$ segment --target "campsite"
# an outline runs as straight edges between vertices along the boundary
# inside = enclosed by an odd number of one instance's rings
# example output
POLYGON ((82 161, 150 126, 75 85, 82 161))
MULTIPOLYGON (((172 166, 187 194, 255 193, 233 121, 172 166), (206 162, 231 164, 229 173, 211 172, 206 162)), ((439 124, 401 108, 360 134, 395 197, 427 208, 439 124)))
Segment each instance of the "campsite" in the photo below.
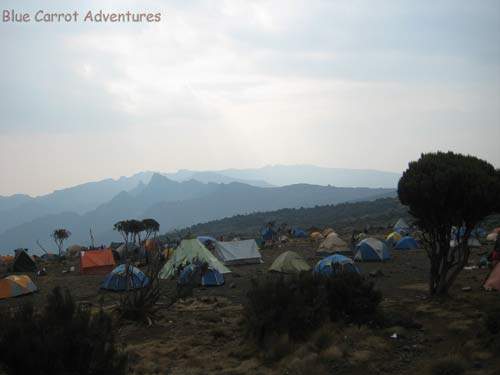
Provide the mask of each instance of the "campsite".
MULTIPOLYGON (((390 327, 374 328, 363 326, 331 327, 334 343, 328 351, 316 348, 313 337, 307 342, 285 350, 284 359, 270 360, 275 354, 259 353, 249 345, 241 325, 243 310, 252 279, 265 277, 276 260, 286 253, 293 253, 312 270, 325 255, 314 236, 305 238, 291 236, 287 243, 278 243, 258 249, 255 241, 251 240, 219 243, 216 247, 227 250, 226 259, 220 250, 208 251, 198 239, 186 240, 189 255, 203 251, 216 262, 224 277, 224 283, 219 286, 202 286, 195 288, 192 296, 178 301, 174 306, 159 310, 159 319, 152 326, 121 322, 117 328, 117 341, 125 347, 130 359, 130 374, 245 374, 249 373, 264 374, 301 373, 309 368, 320 374, 327 373, 327 368, 341 374, 353 374, 367 372, 409 374, 417 374, 428 368, 436 361, 451 354, 465 358, 473 374, 494 374, 500 363, 497 355, 485 349, 478 334, 485 306, 500 307, 498 292, 484 292, 483 284, 488 272, 487 268, 472 267, 463 271, 451 291, 453 298, 444 302, 428 298, 428 257, 422 249, 390 250, 390 258, 384 261, 354 262, 360 273, 374 282, 375 287, 383 293, 381 308, 388 313, 400 317, 390 327), (237 247, 245 247, 245 243, 253 244, 241 262, 229 259, 230 249, 237 255, 237 247), (215 257, 228 261, 226 267, 215 257)), ((42 261, 48 275, 42 276, 27 272, 39 290, 21 298, 4 299, 0 301, 0 309, 11 308, 27 302, 41 305, 54 287, 59 286, 70 290, 76 301, 91 306, 96 310, 101 307, 111 312, 118 302, 121 293, 101 289, 105 276, 112 267, 104 265, 100 270, 91 269, 98 261, 90 262, 89 268, 81 272, 66 272, 72 267, 77 270, 82 266, 79 257, 69 257, 62 261, 42 261)), ((484 245, 474 250, 469 261, 471 265, 479 264, 482 255, 491 249, 493 243, 483 241, 484 245)), ((159 282, 165 294, 176 288, 177 280, 163 279, 159 282)), ((370 235, 370 242, 376 243, 377 238, 382 242, 390 230, 370 235)), ((352 250, 331 250, 333 254, 344 254, 349 259, 353 258, 352 250)), ((290 270, 290 263, 279 264, 280 270, 290 270)), ((348 232, 339 231, 339 237, 348 237, 348 232)), ((166 303, 161 297, 158 304, 166 303)))
POLYGON ((32 1, 5 0, 0 23, 0 310, 0 375, 500 375, 500 0, 395 1, 391 0, 184 0, 32 1))

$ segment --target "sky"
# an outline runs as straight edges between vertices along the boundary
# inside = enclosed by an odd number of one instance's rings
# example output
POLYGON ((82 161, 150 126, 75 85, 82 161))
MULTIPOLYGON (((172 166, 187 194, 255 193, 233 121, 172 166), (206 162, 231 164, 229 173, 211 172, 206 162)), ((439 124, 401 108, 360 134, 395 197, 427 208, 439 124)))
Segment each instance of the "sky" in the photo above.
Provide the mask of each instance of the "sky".
POLYGON ((168 172, 180 169, 213 170, 229 168, 252 168, 272 164, 311 164, 330 167, 369 169, 401 172, 423 152, 442 150, 476 155, 500 168, 500 2, 495 0, 385 1, 286 0, 72 1, 3 1, 0 8, 32 13, 38 10, 55 11, 162 12, 161 23, 100 24, 96 23, 0 23, 0 176, 0 196, 16 193, 41 194, 80 183, 149 170, 168 172))

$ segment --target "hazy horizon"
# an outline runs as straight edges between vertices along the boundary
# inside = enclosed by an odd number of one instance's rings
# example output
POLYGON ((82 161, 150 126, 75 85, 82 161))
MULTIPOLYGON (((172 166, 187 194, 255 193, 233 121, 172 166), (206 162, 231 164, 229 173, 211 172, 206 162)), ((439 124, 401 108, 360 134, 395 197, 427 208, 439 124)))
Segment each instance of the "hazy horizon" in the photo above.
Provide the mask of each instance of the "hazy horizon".
MULTIPOLYGON (((152 170, 143 170, 132 172, 131 174, 114 176, 105 176, 101 178, 83 180, 74 184, 65 186, 58 186, 51 190, 39 193, 17 192, 10 194, 0 194, 0 197, 7 197, 19 194, 22 195, 28 195, 32 197, 38 197, 50 194, 56 191, 70 188, 87 183, 99 182, 104 180, 111 179, 116 181, 122 178, 128 178, 143 173, 175 174, 175 173, 183 171, 198 172, 224 172, 224 170, 235 170, 260 169, 268 167, 283 166, 287 167, 310 166, 322 168, 327 168, 343 170, 347 168, 335 167, 307 164, 295 164, 291 165, 279 164, 268 164, 259 166, 246 168, 226 168, 222 170, 208 169, 201 170, 183 169, 179 169, 166 171, 152 170)), ((360 171, 368 171, 399 174, 400 172, 378 170, 374 169, 353 168, 347 170, 360 171)))
POLYGON ((416 160, 421 153, 440 150, 472 154, 500 167, 500 5, 498 1, 469 2, 464 0, 428 1, 283 1, 195 1, 184 2, 153 0, 85 1, 22 2, 7 0, 0 9, 61 11, 92 10, 162 12, 162 22, 150 24, 20 24, 0 22, 0 39, 2 43, 0 110, 0 196, 22 193, 38 195, 87 182, 132 175, 141 171, 211 170, 257 168, 266 165, 310 164, 327 167, 402 172, 410 160, 416 160))

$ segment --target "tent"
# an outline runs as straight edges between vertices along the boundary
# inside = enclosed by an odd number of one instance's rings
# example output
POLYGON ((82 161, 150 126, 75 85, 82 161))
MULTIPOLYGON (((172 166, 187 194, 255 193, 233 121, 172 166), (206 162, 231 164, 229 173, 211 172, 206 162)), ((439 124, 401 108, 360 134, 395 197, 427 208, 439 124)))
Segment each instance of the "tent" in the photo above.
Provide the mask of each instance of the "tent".
POLYGON ((401 238, 396 244, 394 248, 400 250, 407 250, 418 249, 419 247, 418 243, 417 242, 413 237, 409 236, 404 236, 406 237, 401 238))
POLYGON ((382 261, 390 259, 390 254, 387 245, 383 242, 375 238, 370 237, 365 239, 361 241, 356 245, 355 254, 355 260, 364 261, 382 261))
POLYGON ((271 271, 282 273, 290 274, 299 273, 305 271, 309 271, 311 268, 307 263, 301 256, 296 253, 292 251, 286 251, 276 258, 269 269, 271 271))
POLYGON ((339 273, 350 272, 360 273, 358 269, 354 264, 353 260, 345 256, 338 254, 334 254, 336 255, 331 255, 319 261, 315 266, 313 271, 315 274, 319 274, 327 276, 330 275, 334 275, 339 273))
POLYGON ((386 237, 386 241, 390 244, 393 245, 397 243, 402 237, 398 232, 394 231, 393 231, 386 237))
POLYGON ((498 233, 494 232, 492 232, 487 235, 486 240, 489 241, 495 242, 497 239, 498 233))
POLYGON ((112 271, 115 266, 115 261, 113 255, 112 249, 103 249, 105 250, 100 250, 80 251, 80 274, 95 275, 107 274, 112 271))
POLYGON ((226 267, 196 239, 184 239, 181 243, 159 273, 160 278, 164 279, 169 278, 174 276, 177 269, 181 267, 190 264, 195 260, 202 262, 206 262, 208 266, 213 268, 222 274, 232 272, 226 267))
POLYGON ((329 234, 334 233, 336 234, 334 230, 331 228, 328 228, 324 229, 322 233, 324 237, 327 237, 329 234))
POLYGON ((127 268, 125 264, 122 264, 115 268, 107 275, 105 279, 101 285, 101 289, 105 289, 115 291, 122 291, 141 288, 149 284, 149 279, 142 271, 135 267, 131 265, 128 266, 128 276, 127 273, 127 268))
POLYGON ((331 233, 331 234, 326 237, 321 243, 318 248, 317 252, 323 252, 330 253, 342 251, 349 251, 348 244, 339 237, 338 236, 331 233))
POLYGON ((293 228, 291 232, 292 236, 295 238, 307 238, 307 234, 303 229, 299 228, 293 228))
POLYGON ((355 239, 358 241, 360 241, 367 238, 367 235, 363 232, 361 232, 355 235, 355 239))
MULTIPOLYGON (((139 254, 140 249, 137 245, 130 243, 129 243, 127 247, 127 254, 130 255, 135 254, 139 254)), ((117 248, 115 250, 121 258, 125 255, 126 244, 124 243, 117 248)))
POLYGON ((27 254, 25 250, 18 250, 16 253, 12 267, 13 271, 16 272, 36 272, 37 268, 36 264, 32 258, 27 254))
POLYGON ((485 289, 490 290, 494 289, 498 291, 500 291, 500 263, 498 263, 493 270, 492 270, 485 283, 484 286, 485 289))
MULTIPOLYGON (((194 280, 198 285, 207 286, 219 286, 223 285, 225 281, 223 274, 211 267, 208 267, 204 273, 199 273, 200 279, 198 280, 194 280)), ((182 285, 189 283, 194 274, 196 273, 197 267, 196 265, 190 264, 182 270, 179 276, 178 283, 182 285)))
POLYGON ((404 219, 400 218, 393 227, 395 231, 400 232, 404 232, 409 231, 409 226, 405 221, 404 219))
POLYGON ((156 253, 159 248, 158 243, 159 242, 153 239, 147 239, 144 244, 144 248, 147 253, 156 253))
POLYGON ((36 286, 28 276, 24 275, 10 275, 0 280, 0 299, 3 299, 32 293, 38 290, 36 286))
POLYGON ((313 232, 310 234, 310 238, 315 241, 318 240, 322 240, 324 237, 320 232, 316 231, 317 232, 313 232))
POLYGON ((261 230, 261 236, 264 241, 269 241, 273 240, 276 234, 276 233, 272 228, 266 227, 261 230))
POLYGON ((216 241, 216 239, 210 236, 198 236, 197 239, 204 245, 205 245, 210 242, 215 243, 216 241))
POLYGON ((227 265, 234 264, 249 264, 262 263, 262 258, 256 242, 252 239, 246 240, 224 242, 215 241, 215 254, 217 258, 227 265))

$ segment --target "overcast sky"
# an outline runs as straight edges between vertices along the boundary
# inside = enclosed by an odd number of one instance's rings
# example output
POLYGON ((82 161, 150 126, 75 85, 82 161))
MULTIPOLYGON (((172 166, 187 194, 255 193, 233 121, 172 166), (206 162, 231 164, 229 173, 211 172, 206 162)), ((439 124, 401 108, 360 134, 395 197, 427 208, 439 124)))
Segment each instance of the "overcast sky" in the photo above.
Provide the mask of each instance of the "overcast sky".
POLYGON ((0 8, 32 13, 40 8, 61 11, 162 11, 162 22, 150 24, 24 24, 0 23, 0 150, 1 194, 24 193, 39 194, 86 181, 132 174, 141 170, 214 169, 257 167, 269 164, 314 164, 323 166, 401 171, 424 151, 447 150, 474 154, 500 167, 500 1, 417 1, 251 0, 173 1, 52 1, 15 1, 2 1, 0 8))

